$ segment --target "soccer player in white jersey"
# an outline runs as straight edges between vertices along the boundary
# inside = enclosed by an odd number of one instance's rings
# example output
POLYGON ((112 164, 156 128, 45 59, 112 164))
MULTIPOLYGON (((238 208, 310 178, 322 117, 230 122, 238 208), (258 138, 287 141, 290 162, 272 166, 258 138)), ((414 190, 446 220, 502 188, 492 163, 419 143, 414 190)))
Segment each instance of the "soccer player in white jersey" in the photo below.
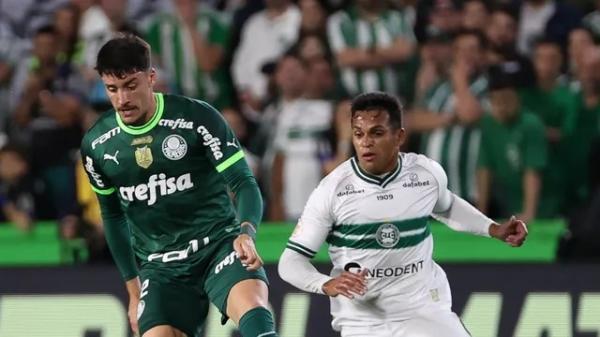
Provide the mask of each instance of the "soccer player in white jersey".
POLYGON ((341 332, 342 337, 439 337, 461 337, 469 335, 456 314, 451 311, 451 293, 445 273, 432 259, 433 241, 428 220, 431 216, 456 230, 499 239, 513 246, 520 246, 526 238, 527 230, 523 222, 513 217, 508 221, 499 225, 447 189, 447 176, 439 164, 425 156, 411 153, 398 153, 405 139, 400 105, 394 97, 384 93, 375 92, 360 95, 353 100, 351 123, 356 156, 343 163, 327 176, 313 192, 279 262, 279 274, 284 280, 305 291, 331 296, 332 327, 341 332), (328 241, 333 267, 330 275, 320 274, 309 261, 316 253, 324 241, 328 241))

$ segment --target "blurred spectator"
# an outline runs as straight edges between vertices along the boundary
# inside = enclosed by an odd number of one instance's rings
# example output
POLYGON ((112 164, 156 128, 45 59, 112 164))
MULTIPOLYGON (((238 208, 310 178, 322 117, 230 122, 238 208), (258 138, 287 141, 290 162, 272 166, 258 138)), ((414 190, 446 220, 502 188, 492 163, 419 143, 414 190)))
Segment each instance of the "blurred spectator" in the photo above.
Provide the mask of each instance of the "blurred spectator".
POLYGON ((73 64, 81 64, 84 62, 83 57, 83 45, 79 40, 79 31, 80 15, 79 8, 72 4, 67 4, 57 9, 54 13, 54 17, 53 24, 57 33, 58 54, 59 62, 69 62, 73 64))
POLYGON ((2 211, 0 218, 0 222, 4 222, 8 221, 18 228, 25 231, 31 228, 33 217, 35 213, 35 206, 33 188, 29 167, 25 155, 20 149, 13 145, 7 144, 0 149, 0 207, 2 211))
POLYGON ((535 76, 531 62, 529 58, 524 56, 517 51, 516 45, 516 41, 518 30, 518 19, 512 9, 507 6, 501 6, 494 9, 491 13, 487 27, 485 31, 489 43, 488 56, 488 61, 492 64, 503 64, 504 66, 511 67, 516 77, 516 82, 519 87, 529 87, 535 85, 535 76))
POLYGON ((15 44, 16 38, 12 31, 8 21, 4 20, 2 15, 0 15, 0 147, 6 143, 7 139, 6 131, 7 125, 11 116, 10 105, 10 85, 15 65, 18 59, 18 52, 15 44))
POLYGON ((264 64, 274 62, 297 42, 301 20, 301 14, 298 8, 289 0, 265 0, 266 8, 250 17, 243 27, 240 43, 234 57, 231 72, 244 109, 249 108, 257 111, 262 109, 262 105, 267 97, 267 79, 261 71, 264 64))
POLYGON ((476 30, 484 32, 489 23, 489 9, 486 1, 482 0, 467 0, 463 2, 462 13, 462 28, 470 30, 476 30))
POLYGON ((274 144, 275 156, 271 173, 270 220, 277 221, 294 221, 299 217, 310 194, 317 185, 322 177, 323 169, 322 165, 324 157, 328 159, 331 152, 326 134, 331 128, 333 109, 332 103, 322 99, 309 99, 302 97, 305 91, 307 72, 306 66, 297 56, 289 54, 283 57, 278 64, 276 74, 276 82, 282 90, 288 92, 287 98, 281 106, 275 133, 274 144))
POLYGON ((448 77, 448 69, 450 68, 452 60, 452 36, 448 33, 434 31, 427 34, 420 48, 420 63, 415 84, 415 100, 418 104, 422 103, 426 96, 428 91, 436 84, 446 80, 448 77))
POLYGON ((421 147, 424 153, 441 164, 447 172, 449 188, 458 195, 472 202, 476 199, 475 175, 481 134, 478 124, 482 115, 487 92, 487 79, 484 73, 485 67, 485 39, 482 34, 476 31, 462 31, 454 38, 452 63, 447 78, 443 78, 427 91, 422 103, 411 113, 407 115, 407 123, 414 132, 425 132, 421 147))
POLYGON ((15 127, 12 128, 13 136, 27 146, 31 155, 33 174, 44 182, 48 199, 49 211, 53 216, 61 217, 75 204, 74 189, 73 154, 79 146, 81 134, 79 122, 84 101, 83 80, 75 67, 67 62, 60 62, 58 48, 58 34, 52 26, 41 27, 33 39, 33 55, 20 63, 13 81, 14 117, 15 127))
POLYGON ((325 37, 326 33, 326 27, 327 13, 322 2, 315 0, 300 0, 298 3, 301 14, 300 35, 310 34, 319 35, 325 37))
POLYGON ((420 0, 417 4, 417 13, 415 27, 415 32, 419 41, 422 41, 428 34, 435 33, 449 33, 451 34, 459 30, 462 24, 462 13, 460 9, 460 1, 452 0, 420 0))
POLYGON ((569 75, 575 80, 578 76, 578 69, 581 65, 585 56, 585 51, 590 49, 588 48, 594 45, 594 40, 592 32, 587 29, 582 27, 578 27, 569 33, 568 48, 568 55, 569 59, 568 66, 569 75))
POLYGON ((330 59, 330 55, 329 51, 327 47, 327 43, 320 35, 314 34, 308 34, 302 36, 297 45, 296 48, 298 52, 301 59, 306 62, 309 62, 313 60, 321 59, 325 58, 330 59))
POLYGON ((567 192, 567 210, 572 210, 583 204, 592 191, 590 184, 589 176, 592 172, 587 171, 587 161, 590 154, 592 140, 600 136, 600 48, 593 46, 589 46, 581 51, 581 58, 579 58, 576 75, 577 84, 572 86, 576 103, 576 120, 574 130, 565 140, 566 156, 563 160, 567 165, 566 172, 570 174, 563 175, 563 180, 566 180, 567 192))
POLYGON ((223 17, 218 13, 208 8, 198 6, 198 2, 194 0, 173 0, 177 11, 174 16, 165 14, 159 15, 150 27, 147 36, 157 63, 170 79, 174 92, 204 100, 219 109, 231 107, 234 93, 227 71, 223 66, 224 54, 228 44, 229 28, 223 17))
POLYGON ((243 116, 237 111, 231 108, 226 108, 220 111, 224 118, 232 129, 236 137, 242 145, 247 163, 256 178, 260 180, 260 161, 258 157, 251 152, 247 150, 247 146, 249 138, 249 134, 248 125, 243 116))
POLYGON ((594 0, 595 6, 595 10, 591 12, 584 16, 582 20, 583 25, 591 31, 595 37, 596 37, 600 36, 600 1, 598 0, 594 0))
POLYGON ((589 187, 590 191, 589 195, 583 203, 579 204, 569 215, 567 219, 568 223, 568 228, 560 239, 557 254, 557 260, 565 262, 596 262, 600 261, 600 245, 597 244, 600 239, 600 138, 596 138, 592 143, 590 147, 591 151, 587 164, 587 170, 589 173, 589 187))
POLYGON ((301 57, 300 58, 305 64, 307 75, 305 92, 304 96, 309 99, 326 99, 330 100, 334 98, 335 80, 332 67, 326 58, 322 57, 314 57, 307 60, 301 57))
POLYGON ((399 79, 396 67, 398 63, 405 61, 414 53, 416 44, 413 29, 401 11, 387 10, 383 1, 354 0, 351 6, 332 15, 328 21, 328 33, 329 43, 335 55, 335 59, 340 72, 341 86, 349 98, 363 92, 380 91, 402 94, 398 92, 399 79))
POLYGON ((107 110, 111 108, 110 102, 106 94, 104 86, 94 69, 96 65, 96 60, 97 54, 102 45, 110 39, 115 34, 119 32, 124 32, 137 34, 135 26, 127 20, 126 12, 127 8, 128 0, 98 0, 96 4, 90 3, 86 0, 75 0, 78 4, 82 13, 82 17, 80 27, 80 36, 83 46, 83 61, 84 67, 82 73, 88 85, 88 100, 93 109, 99 112, 107 110))
POLYGON ((537 42, 534 51, 533 62, 537 80, 537 86, 530 88, 524 88, 520 90, 520 96, 523 107, 539 116, 543 122, 546 130, 546 138, 548 142, 548 165, 543 177, 543 191, 538 215, 543 218, 554 217, 563 211, 565 192, 565 163, 564 159, 565 151, 564 139, 573 133, 576 116, 575 99, 561 73, 563 59, 560 45, 550 39, 545 39, 537 42))
POLYGON ((541 173, 547 162, 547 151, 543 123, 536 115, 521 108, 519 100, 515 73, 510 73, 511 67, 496 66, 491 68, 489 74, 490 78, 489 91, 491 107, 491 114, 485 114, 481 121, 481 145, 479 153, 478 174, 478 208, 483 212, 493 217, 499 217, 506 218, 514 215, 526 222, 533 220, 536 216, 541 187, 541 173))
POLYGON ((518 42, 518 50, 525 55, 531 55, 536 41, 543 37, 548 37, 556 41, 561 45, 566 45, 569 32, 580 24, 581 20, 581 15, 578 10, 565 2, 552 0, 526 0, 521 3, 518 42))

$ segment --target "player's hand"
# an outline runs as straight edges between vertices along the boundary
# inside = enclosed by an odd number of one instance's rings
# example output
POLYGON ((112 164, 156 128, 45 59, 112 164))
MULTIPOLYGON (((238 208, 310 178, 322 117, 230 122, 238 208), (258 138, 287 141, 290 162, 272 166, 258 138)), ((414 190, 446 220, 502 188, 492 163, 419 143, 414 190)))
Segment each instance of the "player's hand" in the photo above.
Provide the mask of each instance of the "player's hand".
POLYGON ((128 315, 130 326, 135 336, 139 336, 138 319, 137 311, 140 300, 140 289, 141 287, 139 277, 134 278, 126 282, 126 286, 129 297, 128 315))
POLYGON ((135 298, 131 297, 129 301, 128 311, 128 315, 130 326, 134 334, 134 336, 139 336, 139 332, 137 315, 137 311, 139 303, 139 299, 137 297, 135 298))
POLYGON ((327 282, 323 286, 323 292, 327 295, 333 297, 340 295, 345 296, 350 299, 353 299, 355 295, 364 295, 367 290, 367 283, 366 279, 367 269, 363 269, 358 273, 356 273, 345 271, 343 273, 327 282))
POLYGON ((241 234, 234 240, 233 245, 234 249, 238 256, 241 262, 246 268, 247 270, 252 271, 259 269, 263 264, 262 260, 258 254, 255 246, 254 241, 249 235, 245 234, 241 234))
POLYGON ((522 245, 526 239, 528 233, 526 225, 523 221, 518 219, 513 215, 508 221, 502 224, 498 225, 491 225, 489 231, 490 235, 500 240, 505 242, 514 247, 518 247, 522 245))

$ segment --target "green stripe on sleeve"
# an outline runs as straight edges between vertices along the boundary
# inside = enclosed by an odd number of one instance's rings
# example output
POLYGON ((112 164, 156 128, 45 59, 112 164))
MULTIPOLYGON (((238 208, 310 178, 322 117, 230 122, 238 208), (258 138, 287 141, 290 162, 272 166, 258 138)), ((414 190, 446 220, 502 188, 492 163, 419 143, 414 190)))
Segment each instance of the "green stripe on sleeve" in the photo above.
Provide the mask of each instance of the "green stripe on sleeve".
POLYGON ((286 247, 287 248, 293 250, 302 255, 310 259, 311 259, 315 256, 312 256, 306 253, 305 251, 298 248, 294 246, 288 244, 286 247))
POLYGON ((220 164, 216 167, 217 172, 221 173, 231 166, 244 157, 244 153, 241 149, 239 151, 220 164))
POLYGON ((291 240, 289 240, 287 245, 288 247, 293 246, 300 249, 305 251, 307 253, 312 256, 316 255, 316 252, 308 248, 307 247, 296 242, 291 240))
POLYGON ((113 187, 106 189, 99 189, 90 184, 91 187, 94 192, 101 195, 109 195, 115 192, 115 188, 113 187))

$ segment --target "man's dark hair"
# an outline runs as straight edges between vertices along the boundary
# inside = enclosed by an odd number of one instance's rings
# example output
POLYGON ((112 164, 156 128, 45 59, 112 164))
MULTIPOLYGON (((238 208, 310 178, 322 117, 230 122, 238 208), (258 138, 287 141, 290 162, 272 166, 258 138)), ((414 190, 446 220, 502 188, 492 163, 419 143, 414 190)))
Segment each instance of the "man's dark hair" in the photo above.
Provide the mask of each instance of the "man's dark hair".
POLYGON ((48 25, 44 25, 40 27, 35 30, 34 36, 45 35, 52 35, 56 36, 58 33, 56 29, 53 25, 49 24, 48 25))
POLYGON ((351 116, 354 117, 358 111, 371 111, 380 110, 388 112, 390 126, 394 129, 398 129, 402 127, 402 113, 403 115, 402 107, 397 98, 389 94, 382 92, 371 92, 365 93, 359 95, 354 98, 351 104, 351 116))
POLYGON ((473 36, 478 40, 479 46, 481 50, 487 49, 488 45, 488 41, 486 37, 482 32, 478 30, 468 29, 459 29, 455 34, 454 39, 456 40, 462 37, 469 36, 473 36))
POLYGON ((110 40, 103 45, 98 54, 97 59, 96 69, 100 76, 105 75, 113 75, 117 77, 122 77, 129 74, 141 71, 148 71, 151 66, 150 46, 146 41, 132 34, 123 34, 110 40))

